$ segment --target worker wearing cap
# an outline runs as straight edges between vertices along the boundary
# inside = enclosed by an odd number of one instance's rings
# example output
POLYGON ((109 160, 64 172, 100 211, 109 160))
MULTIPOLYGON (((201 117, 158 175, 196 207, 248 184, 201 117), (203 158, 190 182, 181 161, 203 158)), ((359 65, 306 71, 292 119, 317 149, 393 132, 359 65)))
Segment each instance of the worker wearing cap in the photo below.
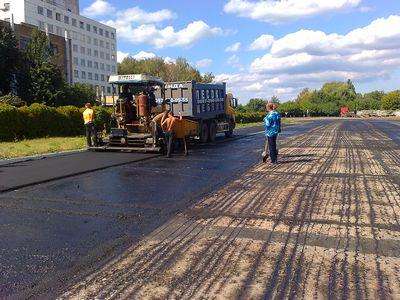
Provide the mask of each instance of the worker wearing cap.
POLYGON ((90 103, 86 103, 85 108, 86 108, 84 112, 83 113, 83 118, 85 127, 87 144, 88 147, 96 146, 97 142, 97 136, 94 124, 94 119, 95 115, 91 105, 90 103))

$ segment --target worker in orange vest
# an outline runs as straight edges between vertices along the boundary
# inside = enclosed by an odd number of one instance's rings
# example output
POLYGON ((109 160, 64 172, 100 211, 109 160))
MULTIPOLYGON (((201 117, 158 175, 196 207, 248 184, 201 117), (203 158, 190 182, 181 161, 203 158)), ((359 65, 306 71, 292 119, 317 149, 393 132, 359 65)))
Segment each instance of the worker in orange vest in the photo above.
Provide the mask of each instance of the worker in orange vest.
POLYGON ((94 124, 94 119, 95 115, 91 105, 90 103, 86 103, 85 108, 86 108, 84 112, 83 113, 83 118, 85 127, 86 135, 87 146, 89 147, 96 146, 97 144, 97 135, 96 130, 94 124))

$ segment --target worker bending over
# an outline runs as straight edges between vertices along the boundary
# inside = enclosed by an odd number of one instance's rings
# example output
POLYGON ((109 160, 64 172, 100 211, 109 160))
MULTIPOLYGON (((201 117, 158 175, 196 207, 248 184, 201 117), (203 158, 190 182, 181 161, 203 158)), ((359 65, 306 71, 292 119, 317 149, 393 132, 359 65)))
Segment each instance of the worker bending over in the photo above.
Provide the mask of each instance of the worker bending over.
MULTIPOLYGON (((180 114, 179 120, 174 116, 173 112, 168 110, 169 111, 166 111, 162 118, 161 123, 161 127, 164 133, 166 145, 167 145, 167 157, 171 157, 174 138, 176 126, 178 121, 182 121, 182 115, 180 114)), ((187 150, 186 139, 183 139, 185 154, 186 156, 187 154, 187 150)))
POLYGON ((84 112, 83 113, 83 118, 85 127, 86 135, 87 147, 92 147, 97 145, 97 137, 96 130, 94 124, 94 119, 95 115, 91 105, 90 103, 86 103, 85 108, 86 108, 84 112))

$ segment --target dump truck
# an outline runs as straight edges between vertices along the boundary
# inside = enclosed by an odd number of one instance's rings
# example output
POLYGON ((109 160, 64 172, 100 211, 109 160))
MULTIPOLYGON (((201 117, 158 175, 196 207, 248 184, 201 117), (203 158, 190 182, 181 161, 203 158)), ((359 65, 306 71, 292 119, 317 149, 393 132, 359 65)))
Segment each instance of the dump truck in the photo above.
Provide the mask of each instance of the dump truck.
POLYGON ((237 99, 233 97, 231 93, 226 94, 226 83, 198 83, 194 81, 189 81, 185 82, 178 82, 166 83, 164 93, 167 100, 167 108, 176 116, 180 115, 185 119, 193 122, 197 125, 196 130, 190 132, 187 136, 197 138, 203 143, 210 142, 214 142, 218 133, 224 133, 226 137, 231 137, 236 126, 234 109, 237 105, 237 99))
POLYGON ((183 82, 165 83, 157 77, 141 74, 134 74, 130 75, 111 75, 109 81, 113 86, 113 116, 116 126, 112 127, 109 136, 101 140, 101 144, 90 149, 108 151, 116 150, 123 151, 158 152, 165 150, 165 142, 164 135, 161 129, 161 121, 163 114, 167 111, 172 111, 175 116, 183 116, 176 123, 174 130, 176 138, 184 139, 191 138, 199 140, 203 143, 215 141, 217 133, 224 133, 228 137, 232 136, 235 125, 235 118, 234 109, 237 105, 237 99, 226 93, 226 83, 205 84, 193 81, 183 82))

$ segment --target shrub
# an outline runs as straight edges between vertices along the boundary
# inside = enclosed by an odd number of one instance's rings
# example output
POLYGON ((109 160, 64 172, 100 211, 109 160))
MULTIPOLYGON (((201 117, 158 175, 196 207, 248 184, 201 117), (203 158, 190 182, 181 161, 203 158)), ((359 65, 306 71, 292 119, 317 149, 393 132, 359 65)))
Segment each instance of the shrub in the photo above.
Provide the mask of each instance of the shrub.
POLYGON ((399 110, 400 108, 400 90, 398 90, 396 91, 390 92, 383 96, 381 104, 381 108, 384 110, 399 110))
POLYGON ((22 100, 22 99, 17 96, 12 94, 8 94, 0 97, 0 103, 4 104, 8 104, 17 107, 21 107, 27 104, 22 100))
POLYGON ((82 134, 84 129, 82 118, 82 113, 81 115, 80 109, 74 106, 61 106, 56 109, 60 119, 62 119, 63 125, 63 126, 58 134, 58 135, 67 136, 74 136, 82 134))
POLYGON ((235 117, 237 123, 249 123, 262 122, 266 114, 265 112, 238 112, 235 117))
POLYGON ((17 108, 13 106, 6 104, 2 104, 0 107, 0 140, 4 140, 8 141, 17 139, 23 129, 21 120, 21 116, 17 108))

